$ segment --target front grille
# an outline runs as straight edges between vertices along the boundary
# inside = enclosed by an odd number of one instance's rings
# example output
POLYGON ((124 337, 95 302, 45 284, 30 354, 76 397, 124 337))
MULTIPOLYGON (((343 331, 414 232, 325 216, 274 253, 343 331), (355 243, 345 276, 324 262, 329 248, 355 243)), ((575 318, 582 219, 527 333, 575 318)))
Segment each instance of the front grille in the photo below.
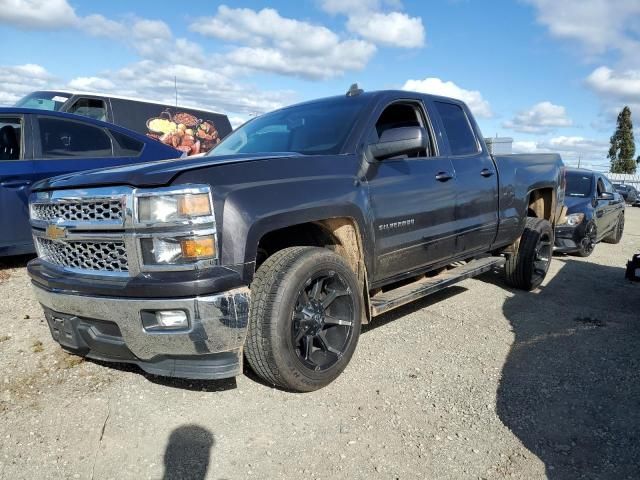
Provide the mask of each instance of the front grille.
POLYGON ((108 199, 100 200, 70 202, 48 203, 36 203, 32 204, 31 211, 32 219, 48 221, 55 221, 60 220, 82 222, 122 221, 124 217, 123 207, 120 200, 108 199))
POLYGON ((85 241, 56 241, 45 238, 37 237, 36 241, 40 257, 49 262, 64 267, 93 271, 120 272, 129 272, 125 243, 121 241, 114 241, 110 242, 104 241, 95 242, 85 241))

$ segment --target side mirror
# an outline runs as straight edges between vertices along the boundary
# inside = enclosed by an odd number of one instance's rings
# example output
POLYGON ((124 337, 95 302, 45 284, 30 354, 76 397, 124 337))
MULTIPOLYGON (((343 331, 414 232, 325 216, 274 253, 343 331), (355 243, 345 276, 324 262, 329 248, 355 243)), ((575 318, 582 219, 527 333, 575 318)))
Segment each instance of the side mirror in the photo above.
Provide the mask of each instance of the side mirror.
POLYGON ((610 201, 615 199, 615 195, 613 193, 609 192, 603 192, 598 198, 598 200, 601 200, 610 201))
POLYGON ((426 130, 422 127, 416 126, 402 127, 388 129, 383 132, 378 142, 369 145, 370 152, 374 159, 381 160, 399 155, 416 153, 422 150, 426 150, 428 146, 428 138, 426 130))

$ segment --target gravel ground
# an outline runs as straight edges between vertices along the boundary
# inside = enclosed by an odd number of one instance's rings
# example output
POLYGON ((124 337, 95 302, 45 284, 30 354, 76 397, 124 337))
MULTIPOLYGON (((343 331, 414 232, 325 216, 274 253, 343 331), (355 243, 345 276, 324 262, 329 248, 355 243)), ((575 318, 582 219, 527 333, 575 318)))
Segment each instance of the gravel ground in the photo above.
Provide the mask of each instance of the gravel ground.
POLYGON ((0 260, 0 479, 70 478, 123 479, 166 478, 220 479, 335 478, 451 478, 553 478, 640 478, 640 286, 624 281, 624 264, 640 246, 640 209, 627 209, 627 231, 620 245, 600 244, 590 259, 556 256, 544 286, 531 294, 504 288, 498 273, 489 273, 384 316, 365 329, 351 364, 337 382, 318 392, 294 395, 263 385, 250 374, 224 382, 173 381, 145 375, 135 368, 109 366, 66 354, 52 341, 41 311, 32 296, 25 268, 26 258, 0 260))

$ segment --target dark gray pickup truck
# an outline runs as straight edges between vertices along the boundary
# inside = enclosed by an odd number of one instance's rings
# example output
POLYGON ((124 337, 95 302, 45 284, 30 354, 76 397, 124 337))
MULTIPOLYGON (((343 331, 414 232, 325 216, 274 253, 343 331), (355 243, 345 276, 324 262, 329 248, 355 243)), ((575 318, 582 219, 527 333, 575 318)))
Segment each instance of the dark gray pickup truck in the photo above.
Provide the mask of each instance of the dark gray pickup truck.
POLYGON ((555 225, 562 214, 564 195, 564 167, 558 154, 490 156, 468 107, 458 100, 402 91, 363 92, 352 88, 347 95, 295 105, 254 119, 231 134, 206 157, 149 163, 62 176, 36 185, 30 206, 34 239, 40 256, 28 266, 37 297, 45 310, 53 338, 66 349, 99 360, 135 363, 149 373, 179 377, 212 379, 240 375, 244 356, 253 370, 267 382, 290 390, 311 391, 332 382, 347 365, 356 347, 361 325, 382 313, 489 269, 502 268, 509 285, 529 290, 541 285, 551 261, 555 225))

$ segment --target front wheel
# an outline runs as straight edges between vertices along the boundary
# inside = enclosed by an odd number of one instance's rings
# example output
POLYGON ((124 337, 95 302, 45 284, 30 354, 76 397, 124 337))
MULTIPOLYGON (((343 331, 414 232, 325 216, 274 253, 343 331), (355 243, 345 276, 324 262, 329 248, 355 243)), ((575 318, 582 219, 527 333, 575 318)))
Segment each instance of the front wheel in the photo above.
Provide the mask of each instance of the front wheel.
POLYGON ((338 377, 351 359, 359 337, 363 307, 362 290, 354 273, 341 257, 326 249, 314 247, 293 247, 281 250, 267 259, 258 270, 251 285, 252 300, 249 316, 249 330, 245 348, 246 357, 252 369, 267 382, 294 391, 313 391, 330 383, 338 377))
POLYGON ((594 252, 597 241, 597 230, 596 226, 594 222, 589 222, 585 228, 585 234, 583 238, 578 246, 578 250, 574 253, 579 256, 585 258, 590 256, 594 252))
POLYGON ((538 287, 545 278, 549 268, 553 252, 554 236, 553 228, 549 221, 533 217, 528 217, 516 253, 507 258, 505 265, 505 277, 507 284, 517 288, 530 291, 538 287))

